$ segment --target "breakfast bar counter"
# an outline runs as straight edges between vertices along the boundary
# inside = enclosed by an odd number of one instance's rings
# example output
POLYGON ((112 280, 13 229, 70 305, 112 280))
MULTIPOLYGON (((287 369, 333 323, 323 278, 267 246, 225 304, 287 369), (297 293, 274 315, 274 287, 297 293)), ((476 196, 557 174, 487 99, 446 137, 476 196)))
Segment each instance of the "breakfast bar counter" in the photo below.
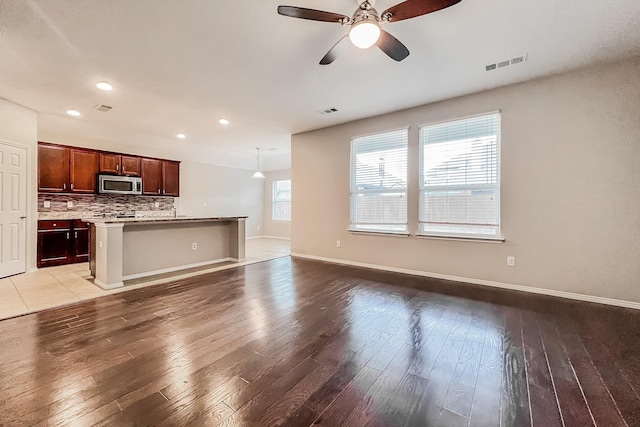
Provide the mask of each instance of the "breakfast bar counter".
POLYGON ((83 220, 90 223, 90 268, 96 285, 108 289, 124 286, 124 281, 164 273, 228 261, 240 262, 245 260, 245 222, 247 217, 216 217, 210 218, 196 217, 152 218, 92 218, 83 220))

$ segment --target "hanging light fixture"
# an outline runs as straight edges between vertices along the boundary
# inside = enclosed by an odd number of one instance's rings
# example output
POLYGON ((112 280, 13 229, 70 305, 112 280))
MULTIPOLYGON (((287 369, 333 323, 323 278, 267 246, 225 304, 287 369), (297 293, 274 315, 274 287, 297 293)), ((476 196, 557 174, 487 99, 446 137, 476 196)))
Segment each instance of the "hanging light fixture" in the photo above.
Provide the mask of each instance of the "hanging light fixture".
POLYGON ((252 178, 261 179, 265 179, 265 177, 263 173, 261 172, 260 163, 260 149, 258 148, 256 148, 257 152, 257 161, 258 165, 257 166, 257 170, 252 176, 252 178))

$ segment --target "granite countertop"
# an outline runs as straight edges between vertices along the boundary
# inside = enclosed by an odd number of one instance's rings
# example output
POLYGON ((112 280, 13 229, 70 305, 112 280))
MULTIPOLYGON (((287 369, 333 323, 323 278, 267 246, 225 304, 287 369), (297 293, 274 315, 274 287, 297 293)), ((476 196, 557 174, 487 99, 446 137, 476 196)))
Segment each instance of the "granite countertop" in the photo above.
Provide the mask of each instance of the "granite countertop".
MULTIPOLYGON (((63 220, 86 219, 95 219, 110 218, 117 213, 103 213, 95 211, 67 211, 63 212, 57 211, 46 211, 44 212, 38 212, 38 220, 63 220)), ((134 211, 137 218, 175 218, 175 214, 174 211, 134 211)))
POLYGON ((163 223, 170 222, 174 223, 181 222, 217 222, 234 221, 246 219, 247 216, 237 216, 233 217, 142 217, 120 218, 84 218, 81 220, 96 224, 116 224, 123 223, 121 224, 140 223, 163 223))

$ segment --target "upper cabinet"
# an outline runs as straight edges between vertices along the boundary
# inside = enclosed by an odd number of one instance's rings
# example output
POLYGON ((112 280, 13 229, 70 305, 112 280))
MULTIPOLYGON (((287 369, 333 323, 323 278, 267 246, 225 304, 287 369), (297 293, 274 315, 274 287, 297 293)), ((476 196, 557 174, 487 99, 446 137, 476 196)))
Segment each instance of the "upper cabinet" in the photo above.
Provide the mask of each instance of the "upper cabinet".
POLYGON ((98 153, 94 151, 74 149, 69 149, 70 188, 73 193, 96 193, 96 176, 98 169, 98 153))
POLYGON ((40 192, 49 192, 96 193, 96 179, 98 154, 93 151, 50 145, 40 144, 38 148, 38 187, 40 192))
POLYGON ((160 159, 147 158, 131 155, 64 146, 47 143, 38 143, 38 192, 59 193, 81 193, 92 194, 96 193, 97 173, 107 173, 142 177, 143 185, 143 194, 150 195, 172 196, 179 197, 179 168, 180 162, 160 159))
POLYGON ((114 153, 99 153, 99 165, 100 163, 99 171, 102 173, 111 173, 120 175, 139 176, 141 175, 140 157, 114 153))
POLYGON ((141 158, 141 172, 143 188, 143 194, 150 195, 158 195, 179 197, 179 167, 180 163, 175 161, 146 158, 141 158))
POLYGON ((120 170, 122 175, 141 176, 141 158, 136 156, 125 155, 121 155, 120 170))
POLYGON ((178 198, 180 186, 179 184, 180 162, 164 160, 163 163, 163 194, 169 196, 174 196, 178 198))
POLYGON ((141 173, 143 190, 143 194, 148 195, 162 195, 162 191, 163 187, 162 182, 162 160, 146 158, 141 158, 141 173))
POLYGON ((38 147, 38 187, 40 192, 66 192, 70 191, 69 184, 69 149, 65 147, 39 144, 38 147))

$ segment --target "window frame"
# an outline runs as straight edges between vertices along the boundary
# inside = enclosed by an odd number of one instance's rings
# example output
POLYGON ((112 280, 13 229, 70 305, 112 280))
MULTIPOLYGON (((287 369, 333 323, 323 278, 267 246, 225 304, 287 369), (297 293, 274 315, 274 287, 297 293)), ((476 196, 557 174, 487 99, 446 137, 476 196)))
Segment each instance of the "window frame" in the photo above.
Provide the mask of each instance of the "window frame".
MULTIPOLYGON (((502 234, 501 178, 502 180, 501 167, 502 125, 502 110, 495 110, 466 116, 431 122, 419 125, 418 128, 418 149, 419 153, 418 160, 418 195, 417 230, 416 237, 426 238, 447 239, 474 241, 494 241, 501 242, 505 240, 502 234), (424 183, 424 148, 425 144, 422 137, 423 128, 431 126, 492 115, 498 115, 498 123, 496 137, 496 179, 497 183, 491 186, 497 187, 496 196, 497 197, 498 221, 495 234, 467 233, 424 231, 423 227, 424 221, 421 221, 424 205, 424 195, 426 187, 424 183)), ((456 185, 444 185, 436 187, 432 185, 431 189, 453 189, 451 188, 461 189, 486 188, 492 184, 461 184, 456 185)))
MULTIPOLYGON (((272 214, 271 218, 272 222, 277 223, 291 223, 291 205, 292 201, 290 196, 288 200, 276 200, 276 196, 277 192, 276 189, 278 182, 289 181, 291 189, 291 178, 284 179, 273 179, 271 185, 271 210, 272 214), (276 207, 276 203, 283 203, 289 202, 289 212, 290 216, 289 219, 275 219, 276 207)), ((290 192, 289 192, 291 197, 291 190, 290 192)))
POLYGON ((409 126, 404 127, 374 132, 363 135, 350 137, 350 151, 349 168, 350 172, 349 191, 349 222, 348 231, 354 233, 382 235, 409 236, 409 227, 408 216, 409 206, 408 202, 409 188, 409 126), (396 132, 404 132, 404 139, 406 154, 405 159, 406 163, 405 166, 407 173, 404 187, 396 189, 386 189, 382 190, 376 189, 355 189, 356 185, 356 174, 355 161, 356 157, 355 143, 358 139, 393 133, 396 132), (406 222, 402 223, 381 223, 377 222, 373 223, 354 222, 355 202, 354 195, 361 194, 378 194, 376 193, 393 194, 403 194, 407 201, 406 206, 406 222), (356 228, 356 224, 367 225, 389 225, 404 226, 404 230, 396 230, 369 228, 356 228))

